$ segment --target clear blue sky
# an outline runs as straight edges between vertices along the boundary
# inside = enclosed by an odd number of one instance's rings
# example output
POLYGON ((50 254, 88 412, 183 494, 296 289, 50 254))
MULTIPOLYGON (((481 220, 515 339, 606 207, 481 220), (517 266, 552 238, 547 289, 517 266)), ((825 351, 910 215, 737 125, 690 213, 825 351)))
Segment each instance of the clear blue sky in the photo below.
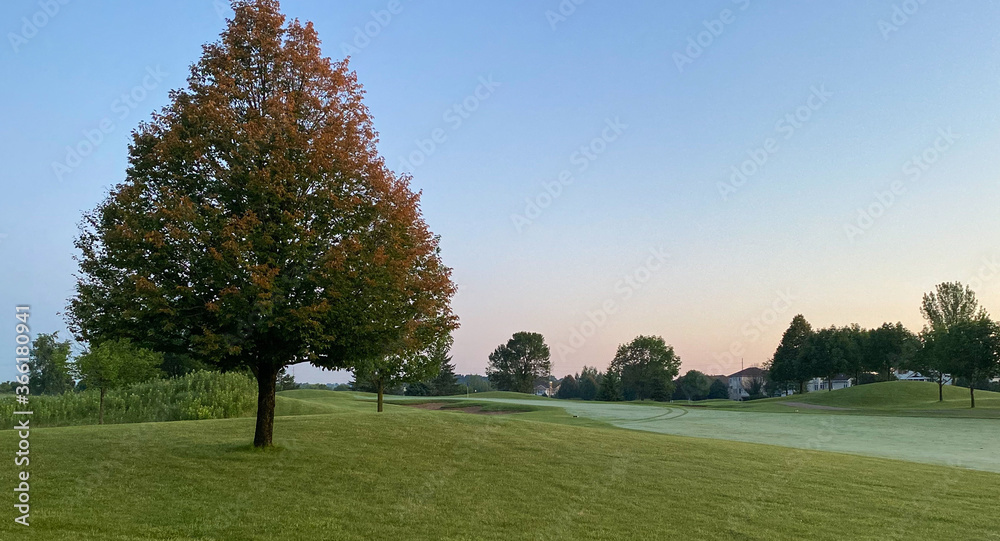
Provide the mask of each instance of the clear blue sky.
MULTIPOLYGON (((442 236, 443 252, 461 289, 454 306, 462 321, 454 350, 459 372, 482 372, 491 349, 519 330, 541 331, 553 349, 554 372, 560 376, 587 364, 605 368, 617 345, 639 334, 660 334, 678 350, 686 368, 728 373, 767 360, 792 316, 802 312, 814 326, 901 321, 918 331, 920 296, 942 280, 973 281, 985 307, 1000 316, 1000 40, 996 30, 1000 3, 974 0, 797 2, 755 0, 583 2, 579 5, 555 0, 494 2, 284 1, 285 14, 314 22, 329 57, 340 58, 347 44, 381 136, 380 149, 394 170, 411 168, 429 226, 442 236), (859 216, 858 208, 871 209, 878 217, 859 216)), ((60 313, 73 289, 73 239, 81 212, 95 206, 124 174, 129 131, 167 101, 168 89, 181 87, 203 44, 217 38, 229 8, 219 1, 67 2, 49 17, 37 0, 15 0, 1 4, 0 169, 0 311, 10 311, 7 342, 13 344, 13 305, 30 303, 35 332, 66 330, 60 313), (86 156, 67 162, 67 146, 88 149, 86 132, 102 129, 101 142, 86 156)), ((298 367, 299 380, 330 381, 347 378, 298 367)), ((13 358, 0 375, 13 373, 13 358)))

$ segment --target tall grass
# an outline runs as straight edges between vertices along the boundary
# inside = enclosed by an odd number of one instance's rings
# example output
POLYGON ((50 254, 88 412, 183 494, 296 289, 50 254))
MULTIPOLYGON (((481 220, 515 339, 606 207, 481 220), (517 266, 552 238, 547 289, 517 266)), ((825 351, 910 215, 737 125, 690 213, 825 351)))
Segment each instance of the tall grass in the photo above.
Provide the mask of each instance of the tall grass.
MULTIPOLYGON (((107 392, 105 398, 105 423, 127 423, 227 418, 252 415, 256 408, 257 386, 252 378, 242 373, 223 373, 200 371, 176 378, 155 380, 107 392)), ((32 410, 31 426, 59 426, 96 424, 98 419, 99 393, 96 389, 55 395, 31 396, 27 406, 17 405, 13 395, 0 396, 0 417, 3 429, 13 426, 13 411, 32 410)))

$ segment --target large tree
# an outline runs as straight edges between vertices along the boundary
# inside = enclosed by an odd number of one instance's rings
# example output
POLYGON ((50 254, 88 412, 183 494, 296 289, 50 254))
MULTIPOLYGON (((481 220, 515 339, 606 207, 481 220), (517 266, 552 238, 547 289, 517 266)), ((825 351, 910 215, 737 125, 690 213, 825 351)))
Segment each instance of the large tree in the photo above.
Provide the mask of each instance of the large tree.
POLYGON ((622 382, 620 373, 610 368, 603 374, 601 380, 599 388, 595 398, 600 401, 621 401, 623 398, 622 382))
POLYGON ((688 401, 701 400, 708 397, 712 383, 712 380, 702 372, 695 370, 690 370, 686 373, 677 379, 675 395, 688 401))
POLYGON ((598 393, 600 386, 602 375, 595 367, 584 366, 577 380, 579 396, 582 400, 594 400, 598 393))
POLYGON ((627 400, 643 400, 651 398, 658 400, 668 400, 673 391, 673 380, 678 374, 681 362, 680 358, 676 355, 672 346, 668 346, 662 337, 654 336, 638 336, 629 343, 620 345, 609 369, 620 376, 623 396, 627 400))
POLYGON ((865 346, 865 364, 867 369, 881 373, 885 381, 889 381, 893 370, 910 364, 920 345, 918 337, 901 324, 884 323, 883 325, 870 331, 865 346))
POLYGON ((1000 327, 987 317, 978 317, 971 320, 957 322, 951 325, 941 338, 943 342, 943 352, 948 358, 952 377, 962 377, 969 381, 970 400, 971 408, 975 408, 975 397, 974 392, 976 383, 995 377, 1000 373, 1000 327))
POLYGON ((930 378, 937 383, 939 392, 939 402, 943 402, 943 388, 946 376, 951 370, 951 360, 946 349, 947 344, 944 338, 948 334, 944 331, 934 331, 926 327, 919 335, 920 347, 904 367, 920 374, 925 377, 930 378))
POLYGON ((929 328, 936 331, 946 331, 957 323, 970 321, 985 316, 985 311, 980 307, 975 294, 969 287, 957 282, 945 282, 936 286, 934 291, 923 295, 921 307, 921 313, 927 322, 929 328))
POLYGON ((547 378, 551 373, 550 350, 541 334, 530 332, 517 332, 506 343, 499 346, 490 354, 487 374, 490 381, 498 390, 531 393, 534 382, 539 378, 547 378))
POLYGON ((828 390, 832 390, 832 381, 836 375, 850 371, 859 364, 862 353, 861 346, 858 340, 859 329, 854 326, 839 328, 831 326, 815 332, 811 335, 803 351, 804 367, 814 377, 822 377, 828 380, 828 390))
POLYGON ((806 370, 801 358, 805 347, 813 331, 811 326, 802 314, 794 316, 789 327, 784 333, 777 349, 769 365, 769 372, 771 380, 782 384, 797 383, 799 394, 805 392, 805 382, 812 378, 811 374, 806 370))
POLYGON ((52 334, 42 333, 37 335, 30 350, 29 371, 30 387, 32 394, 60 394, 73 389, 74 382, 70 372, 70 359, 71 349, 69 340, 59 341, 57 332, 52 334))
POLYGON ((440 258, 438 244, 421 217, 418 195, 409 190, 409 178, 391 173, 376 150, 377 135, 362 100, 362 90, 346 61, 334 62, 322 56, 312 23, 286 22, 276 0, 236 0, 233 15, 219 41, 205 46, 200 60, 192 66, 187 88, 170 93, 170 104, 134 132, 126 177, 97 209, 85 215, 77 245, 80 250, 78 284, 68 309, 69 324, 80 340, 96 344, 122 336, 166 354, 183 355, 225 369, 249 368, 257 379, 259 393, 254 445, 269 446, 272 440, 276 376, 283 367, 300 362, 337 370, 422 350, 458 324, 449 305, 455 289, 440 258))

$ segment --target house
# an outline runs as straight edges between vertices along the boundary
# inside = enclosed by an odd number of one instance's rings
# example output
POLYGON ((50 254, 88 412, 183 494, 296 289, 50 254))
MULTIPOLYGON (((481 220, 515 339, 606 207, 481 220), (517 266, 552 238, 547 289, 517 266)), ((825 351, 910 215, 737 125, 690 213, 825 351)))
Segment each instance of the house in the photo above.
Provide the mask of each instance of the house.
POLYGON ((812 392, 826 390, 837 390, 847 388, 852 386, 852 378, 843 374, 838 375, 834 376, 832 380, 828 382, 827 378, 815 378, 807 382, 805 386, 806 392, 812 392))
POLYGON ((552 380, 550 380, 547 385, 541 384, 536 385, 534 389, 534 394, 537 396, 555 397, 556 393, 558 390, 558 385, 554 385, 552 380))
POLYGON ((750 367, 728 376, 729 396, 731 400, 744 400, 750 396, 748 389, 757 382, 763 387, 763 384, 766 380, 766 372, 762 369, 758 367, 750 367))
MULTIPOLYGON (((903 370, 896 370, 895 374, 897 379, 901 381, 927 381, 936 383, 938 379, 928 376, 924 376, 918 372, 903 370)), ((949 375, 945 374, 943 378, 943 383, 949 385, 954 384, 953 378, 949 375)))

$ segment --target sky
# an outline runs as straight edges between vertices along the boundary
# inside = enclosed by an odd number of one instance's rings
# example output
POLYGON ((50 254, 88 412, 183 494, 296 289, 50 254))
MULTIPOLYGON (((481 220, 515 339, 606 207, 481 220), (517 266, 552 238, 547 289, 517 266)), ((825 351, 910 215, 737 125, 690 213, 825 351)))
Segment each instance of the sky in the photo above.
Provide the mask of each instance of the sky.
MULTIPOLYGON (((819 1, 715 0, 700 2, 557 0, 466 2, 284 0, 285 15, 314 22, 328 57, 350 56, 380 135, 379 150, 393 170, 411 173, 428 225, 441 239, 443 257, 460 289, 453 306, 461 321, 452 353, 459 373, 484 373, 490 352, 517 331, 542 332, 552 351, 553 373, 560 377, 589 365, 605 369, 619 345, 639 335, 661 335, 682 359, 682 369, 724 374, 767 361, 794 315, 801 313, 816 327, 857 323, 867 327, 898 321, 919 331, 921 296, 942 281, 971 283, 986 310, 1000 315, 1000 63, 1000 2, 916 0, 819 1)), ((167 103, 169 90, 182 87, 204 44, 216 40, 231 12, 222 0, 182 0, 167 2, 15 0, 0 3, 0 187, 0 311, 10 311, 5 340, 14 345, 15 305, 31 305, 32 332, 67 332, 62 312, 74 286, 74 239, 82 213, 94 208, 124 176, 130 131, 167 103)), ((350 376, 298 365, 298 381, 345 382, 350 376)), ((0 379, 13 377, 13 354, 0 379)))

